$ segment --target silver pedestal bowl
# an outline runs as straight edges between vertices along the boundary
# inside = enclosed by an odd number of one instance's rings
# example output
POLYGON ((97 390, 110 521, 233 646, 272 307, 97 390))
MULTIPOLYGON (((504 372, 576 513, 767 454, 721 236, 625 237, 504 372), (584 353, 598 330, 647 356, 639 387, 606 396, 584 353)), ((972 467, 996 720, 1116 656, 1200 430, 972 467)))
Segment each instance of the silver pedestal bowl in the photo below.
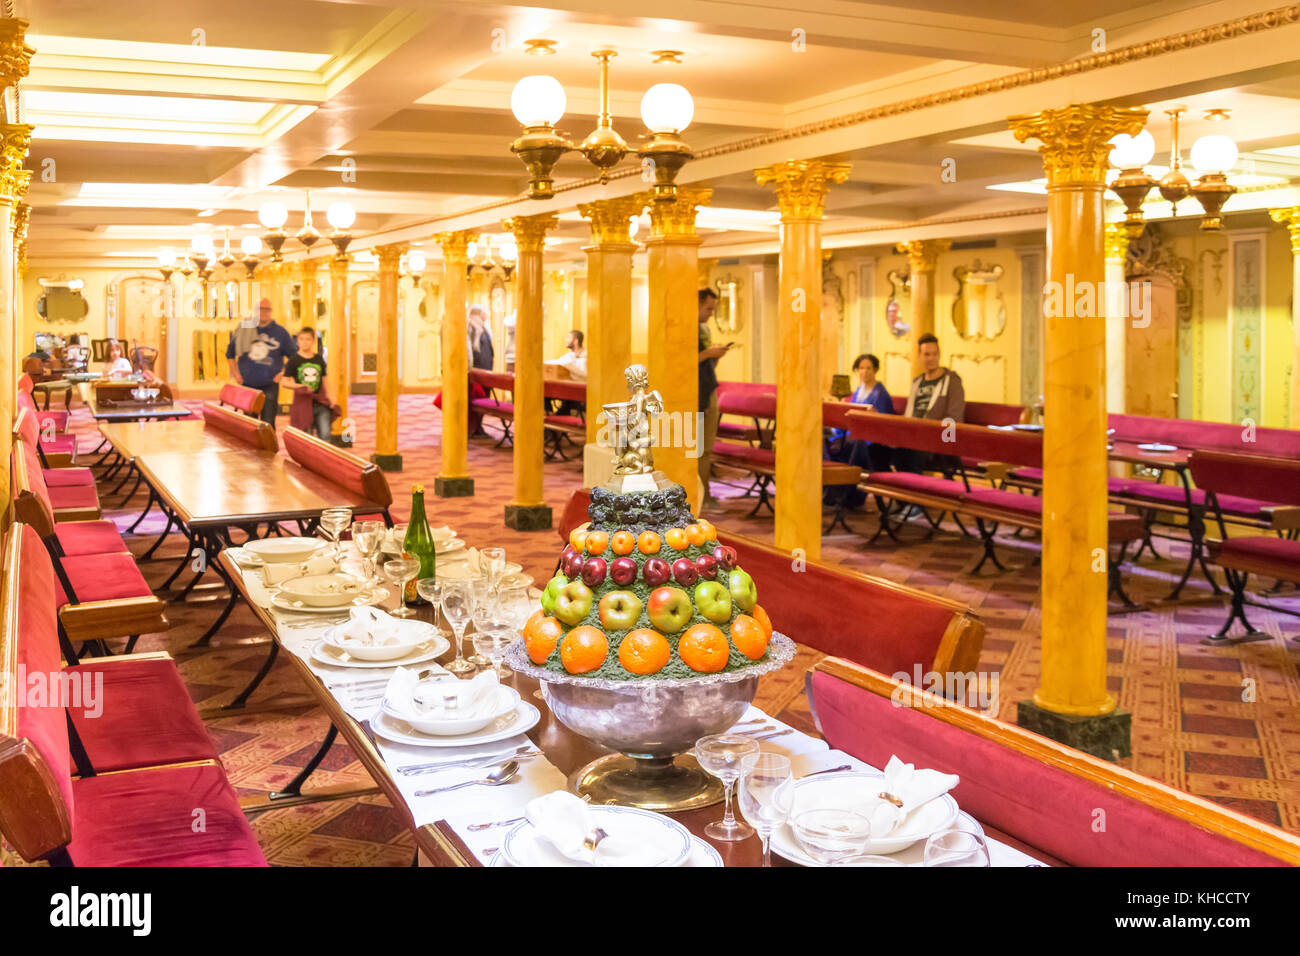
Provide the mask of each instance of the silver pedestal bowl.
POLYGON ((678 679, 647 678, 618 681, 562 674, 532 664, 520 639, 507 650, 506 661, 514 670, 539 680, 545 700, 557 720, 576 733, 617 753, 602 757, 580 769, 569 778, 569 789, 598 803, 611 803, 663 811, 675 811, 703 807, 722 800, 722 788, 717 779, 703 772, 688 753, 700 738, 725 731, 741 719, 755 695, 758 677, 782 667, 794 657, 795 642, 774 632, 764 660, 742 670, 678 679))

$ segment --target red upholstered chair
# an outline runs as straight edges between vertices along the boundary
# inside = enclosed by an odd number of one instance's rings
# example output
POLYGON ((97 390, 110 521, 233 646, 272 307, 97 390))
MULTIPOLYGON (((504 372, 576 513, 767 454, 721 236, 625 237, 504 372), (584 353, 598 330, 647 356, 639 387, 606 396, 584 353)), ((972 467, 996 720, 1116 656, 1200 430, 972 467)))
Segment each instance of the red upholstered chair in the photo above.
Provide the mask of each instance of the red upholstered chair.
POLYGON ((558 533, 562 541, 567 543, 571 531, 588 521, 588 508, 590 504, 590 489, 581 488, 573 491, 566 503, 556 527, 558 533))
POLYGON ((39 411, 29 395, 19 389, 16 395, 15 409, 20 413, 25 409, 31 415, 39 441, 42 465, 51 468, 72 466, 76 453, 76 441, 75 436, 60 434, 66 424, 65 413, 59 412, 39 411))
POLYGON ((248 416, 256 418, 262 410, 266 397, 264 391, 232 383, 222 384, 218 397, 218 403, 241 412, 248 416))
MULTIPOLYGON (((291 427, 284 432, 284 444, 286 453, 301 466, 347 489, 354 494, 366 499, 388 526, 393 524, 389 511, 393 498, 385 474, 378 466, 316 437, 291 427)), ((354 509, 360 519, 367 506, 361 505, 354 509)))
POLYGON ((905 674, 909 680, 928 672, 944 674, 973 672, 978 663, 986 628, 967 606, 882 579, 836 566, 809 560, 799 573, 791 573, 791 554, 742 535, 719 529, 719 541, 736 549, 739 565, 752 575, 759 586, 759 603, 767 612, 775 628, 800 643, 832 655, 843 657, 891 674, 905 674))
POLYGON ((247 444, 252 448, 263 451, 276 452, 279 446, 275 429, 265 422, 231 410, 212 402, 205 402, 203 408, 204 426, 218 429, 247 444))
MULTIPOLYGON (((21 694, 0 695, 0 832, 21 858, 65 865, 100 866, 265 865, 265 860, 221 766, 211 758, 180 766, 125 769, 100 775, 74 777, 74 740, 86 742, 69 736, 67 711, 61 706, 19 706, 21 694), (195 809, 203 809, 203 828, 194 828, 195 809)), ((19 672, 56 678, 64 672, 57 644, 51 569, 28 559, 42 550, 31 530, 15 523, 7 545, 0 599, 0 683, 17 688, 19 672)), ((117 696, 115 704, 129 706, 131 693, 117 696)))
POLYGON ((1174 789, 1011 724, 991 718, 848 661, 829 659, 820 662, 806 675, 807 695, 819 730, 831 746, 880 768, 894 755, 909 763, 960 775, 960 784, 951 792, 962 808, 981 821, 1064 863, 1079 866, 1255 866, 1300 864, 1300 838, 1204 799, 1174 789))
POLYGON ((35 451, 42 469, 44 480, 48 487, 81 486, 95 486, 95 477, 90 468, 80 467, 67 467, 51 468, 45 465, 45 455, 41 444, 36 416, 25 406, 18 410, 13 431, 15 438, 26 442, 29 447, 35 451))

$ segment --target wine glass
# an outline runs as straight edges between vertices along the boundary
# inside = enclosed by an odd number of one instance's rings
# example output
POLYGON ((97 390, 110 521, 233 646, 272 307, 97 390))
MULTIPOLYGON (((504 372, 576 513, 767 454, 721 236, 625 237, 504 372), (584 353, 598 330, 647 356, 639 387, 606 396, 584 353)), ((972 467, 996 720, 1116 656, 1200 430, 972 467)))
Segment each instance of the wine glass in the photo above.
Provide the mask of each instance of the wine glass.
POLYGON ((318 524, 320 528, 334 544, 333 554, 336 560, 341 556, 340 539, 342 532, 348 528, 352 521, 352 510, 348 508, 325 508, 321 513, 318 524))
POLYGON ((991 866, 988 848, 985 839, 980 835, 965 829, 948 829, 934 833, 928 838, 924 849, 923 864, 928 867, 987 867, 991 866))
MULTIPOLYGON (((497 623, 497 605, 492 577, 488 573, 481 571, 467 577, 474 596, 474 608, 473 620, 476 631, 493 630, 497 623)), ((481 667, 489 666, 491 662, 488 658, 476 652, 469 659, 472 664, 481 667)))
POLYGON ((742 757, 738 792, 740 808, 749 824, 758 832, 762 843, 764 867, 770 867, 770 839, 775 830, 785 822, 792 808, 794 792, 794 780, 790 760, 785 755, 769 752, 760 752, 742 757))
POLYGON ((852 810, 833 808, 819 808, 801 811, 791 819, 790 826, 801 847, 817 862, 827 865, 834 866, 852 857, 861 855, 870 835, 870 819, 852 810))
POLYGON ((701 738, 695 746, 695 756, 701 768, 721 781, 724 788, 725 811, 722 821, 709 823, 705 828, 705 834, 711 838, 723 841, 739 841, 749 838, 755 832, 752 827, 735 819, 732 802, 732 790, 740 774, 741 759, 759 751, 759 743, 755 740, 744 735, 724 733, 701 738))
POLYGON ((417 593, 432 606, 434 615, 434 625, 437 629, 440 612, 441 594, 441 579, 434 577, 417 579, 416 585, 417 593))
POLYGON ((420 567, 419 559, 395 558, 385 562, 383 569, 386 576, 398 587, 399 599, 399 607, 393 611, 394 616, 405 618, 412 617, 415 613, 406 606, 405 583, 413 578, 418 574, 420 567))
POLYGON ((487 547, 480 549, 481 566, 487 577, 491 587, 495 589, 499 582, 505 567, 505 549, 500 547, 487 547))
POLYGON ((497 618, 513 629, 521 631, 536 608, 535 604, 529 596, 529 588, 527 584, 520 583, 515 585, 502 585, 497 588, 497 618))
POLYGON ((362 520, 353 522, 352 527, 352 539, 364 561, 368 585, 376 579, 377 575, 374 559, 381 546, 385 530, 383 522, 362 520))
POLYGON ((473 645, 478 654, 488 660, 497 673, 498 678, 504 679, 513 673, 503 663, 505 651, 520 634, 516 631, 502 627, 496 627, 491 629, 476 631, 473 637, 473 645))
POLYGON ((443 580, 441 588, 441 601, 443 616, 454 633, 456 646, 456 659, 444 666, 453 673, 460 674, 475 670, 475 665, 463 657, 463 638, 466 627, 473 615, 475 604, 474 590, 468 578, 452 578, 443 580))

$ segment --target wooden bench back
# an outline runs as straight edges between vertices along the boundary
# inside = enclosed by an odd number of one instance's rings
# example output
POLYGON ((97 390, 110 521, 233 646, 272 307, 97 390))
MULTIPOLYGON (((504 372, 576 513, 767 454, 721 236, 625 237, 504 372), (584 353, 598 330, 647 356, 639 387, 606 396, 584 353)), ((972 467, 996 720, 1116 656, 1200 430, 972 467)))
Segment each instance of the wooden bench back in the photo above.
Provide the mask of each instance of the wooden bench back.
POLYGON ((543 384, 543 392, 544 398, 580 403, 585 404, 586 400, 586 384, 582 382, 549 378, 545 378, 543 384))
POLYGON ((66 846, 71 839, 72 802, 71 761, 65 710, 57 692, 43 704, 27 698, 27 688, 19 683, 19 677, 44 680, 48 686, 62 670, 57 634, 54 573, 48 554, 33 528, 15 521, 6 537, 0 585, 0 832, 22 858, 30 861, 44 858, 66 846))
POLYGON ((513 392, 514 384, 514 376, 510 373, 496 372, 483 369, 470 369, 469 374, 469 381, 488 389, 498 389, 509 392, 513 392))
POLYGON ((1000 462, 1019 466, 1042 467, 1042 441, 1040 435, 1018 431, 1002 431, 981 426, 875 413, 852 409, 843 416, 850 423, 852 438, 877 442, 885 445, 990 462, 1000 462))
POLYGON ((1283 505, 1300 506, 1300 460, 1210 451, 1194 451, 1187 462, 1195 486, 1204 491, 1251 498, 1283 505))
POLYGON ((11 492, 15 520, 31 526, 43 539, 55 534, 53 508, 35 446, 17 435, 11 450, 11 492))
POLYGON ((264 406, 266 395, 262 390, 239 385, 232 383, 226 383, 221 387, 218 398, 218 402, 242 412, 247 415, 254 417, 258 416, 264 406))
POLYGON ((343 487, 380 507, 386 508, 393 502, 392 493, 384 473, 378 466, 303 431, 290 427, 284 433, 285 451, 294 461, 311 471, 343 487))
POLYGON ((278 450, 278 439, 274 428, 267 423, 208 401, 203 404, 203 414, 205 426, 218 429, 226 433, 256 449, 274 452, 278 450))
POLYGON ((1118 414, 1109 414, 1108 425, 1116 430, 1112 438, 1119 441, 1171 443, 1182 448, 1211 450, 1247 455, 1300 459, 1300 429, 1255 427, 1248 429, 1239 424, 1118 414))
POLYGON ((1300 864, 1300 838, 1202 798, 1182 792, 1019 727, 961 706, 849 661, 826 658, 806 675, 806 692, 819 730, 830 745, 880 768, 894 755, 921 768, 932 768, 961 776, 952 796, 976 818, 1072 866, 1246 866, 1300 864))

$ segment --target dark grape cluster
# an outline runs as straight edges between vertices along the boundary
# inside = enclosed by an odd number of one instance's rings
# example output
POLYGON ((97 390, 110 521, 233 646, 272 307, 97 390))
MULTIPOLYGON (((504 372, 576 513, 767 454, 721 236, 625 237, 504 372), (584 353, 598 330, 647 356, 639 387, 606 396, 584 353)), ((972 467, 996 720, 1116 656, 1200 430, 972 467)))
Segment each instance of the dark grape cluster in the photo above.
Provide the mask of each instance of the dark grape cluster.
POLYGON ((682 527, 694 522, 685 490, 680 484, 653 492, 615 493, 599 487, 592 487, 588 515, 593 530, 629 530, 635 533, 666 527, 682 527))

